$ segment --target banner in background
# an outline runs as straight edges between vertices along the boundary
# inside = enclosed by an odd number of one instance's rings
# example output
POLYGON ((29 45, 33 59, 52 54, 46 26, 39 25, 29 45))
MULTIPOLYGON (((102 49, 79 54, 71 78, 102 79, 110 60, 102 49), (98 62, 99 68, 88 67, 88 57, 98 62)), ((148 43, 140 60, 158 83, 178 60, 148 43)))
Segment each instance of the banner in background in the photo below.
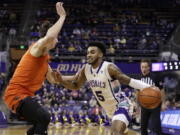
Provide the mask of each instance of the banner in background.
MULTIPOLYGON (((58 62, 60 63, 56 62, 52 62, 50 63, 49 63, 52 68, 53 69, 57 69, 57 70, 62 72, 64 74, 73 74, 80 70, 83 66, 85 64, 83 64, 79 62, 58 62)), ((121 70, 123 72, 127 74, 139 74, 140 72, 140 67, 139 63, 132 63, 122 62, 118 62, 120 63, 115 63, 121 70)), ((4 62, 0 62, 0 72, 6 72, 6 64, 4 62)))
POLYGON ((61 62, 59 63, 55 62, 51 62, 50 65, 52 69, 56 69, 62 73, 65 74, 73 74, 80 70, 83 66, 84 64, 77 62, 61 62))
POLYGON ((163 130, 164 133, 167 133, 173 135, 179 135, 180 133, 180 110, 170 110, 162 112, 161 113, 161 123, 163 130))
MULTIPOLYGON (((51 62, 50 65, 53 69, 57 69, 59 71, 64 74, 73 74, 80 70, 83 66, 85 64, 83 64, 79 62, 61 62, 59 63, 55 62, 51 62)), ((140 72, 140 64, 138 63, 132 63, 122 62, 118 62, 120 63, 115 63, 121 70, 123 72, 127 74, 139 74, 140 72)))
POLYGON ((162 126, 168 128, 180 129, 180 110, 171 110, 167 111, 161 112, 161 116, 162 126))

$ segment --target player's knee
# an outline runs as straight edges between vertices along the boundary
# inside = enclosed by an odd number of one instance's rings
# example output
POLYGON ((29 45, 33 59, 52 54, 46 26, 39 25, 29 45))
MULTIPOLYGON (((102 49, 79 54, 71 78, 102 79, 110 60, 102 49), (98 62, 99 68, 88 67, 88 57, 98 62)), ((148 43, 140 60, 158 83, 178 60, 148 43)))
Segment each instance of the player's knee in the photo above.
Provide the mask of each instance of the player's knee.
POLYGON ((48 125, 50 122, 50 114, 46 111, 41 111, 43 110, 39 111, 42 112, 38 114, 40 114, 39 122, 45 124, 43 125, 48 125))
POLYGON ((48 125, 50 122, 50 114, 49 113, 45 113, 44 116, 44 123, 48 125))
POLYGON ((113 134, 117 135, 116 134, 118 135, 123 133, 123 132, 122 128, 115 124, 113 124, 111 128, 112 128, 112 129, 113 134))
POLYGON ((113 130, 111 134, 112 135, 124 135, 124 132, 122 132, 118 130, 113 130))
POLYGON ((118 120, 114 120, 116 121, 113 121, 112 126, 112 130, 114 134, 123 135, 126 129, 126 126, 124 122, 118 120))
POLYGON ((113 126, 112 124, 112 131, 115 133, 119 133, 120 132, 120 128, 114 124, 113 126))

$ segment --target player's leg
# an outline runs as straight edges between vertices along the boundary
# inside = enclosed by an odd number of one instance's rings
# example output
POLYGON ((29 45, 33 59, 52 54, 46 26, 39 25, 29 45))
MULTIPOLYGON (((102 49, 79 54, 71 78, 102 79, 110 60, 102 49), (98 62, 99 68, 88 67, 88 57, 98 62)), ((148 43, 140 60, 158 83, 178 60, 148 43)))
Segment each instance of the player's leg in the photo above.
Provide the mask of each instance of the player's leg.
POLYGON ((122 108, 119 108, 115 113, 113 117, 112 118, 112 135, 127 135, 128 133, 128 127, 130 119, 129 115, 126 109, 122 108))
POLYGON ((152 129, 154 133, 155 131, 156 135, 161 135, 161 122, 160 118, 161 104, 160 106, 152 110, 151 117, 151 121, 153 122, 152 127, 154 129, 152 129))
POLYGON ((50 122, 50 114, 47 112, 49 111, 47 111, 42 107, 40 108, 38 108, 36 114, 38 115, 36 115, 38 119, 38 121, 37 121, 34 133, 40 135, 47 135, 47 132, 48 126, 50 122))
POLYGON ((129 133, 126 132, 125 134, 126 128, 127 128, 125 123, 123 121, 119 120, 113 120, 112 123, 111 130, 111 134, 114 135, 126 135, 129 133))
POLYGON ((148 135, 148 130, 147 132, 148 128, 148 123, 150 116, 151 113, 150 110, 149 110, 145 108, 141 107, 141 135, 148 135))
POLYGON ((30 135, 36 134, 39 135, 47 135, 47 131, 48 125, 50 121, 50 114, 41 106, 35 101, 31 98, 29 97, 27 98, 22 101, 21 102, 18 108, 17 107, 17 112, 26 119, 34 124, 34 126, 30 129, 28 130, 27 134, 30 135))
POLYGON ((28 128, 27 135, 34 135, 34 131, 36 127, 34 123, 33 128, 32 126, 29 130, 28 128))

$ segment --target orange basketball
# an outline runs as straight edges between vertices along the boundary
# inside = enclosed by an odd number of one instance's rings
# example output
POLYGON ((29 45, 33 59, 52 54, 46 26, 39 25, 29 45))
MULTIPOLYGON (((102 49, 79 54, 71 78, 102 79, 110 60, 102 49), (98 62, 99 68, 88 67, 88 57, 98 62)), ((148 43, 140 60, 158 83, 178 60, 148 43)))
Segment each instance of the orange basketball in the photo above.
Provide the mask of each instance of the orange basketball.
POLYGON ((146 88, 139 92, 138 95, 138 100, 141 106, 148 109, 153 109, 157 107, 158 107, 158 106, 161 102, 161 92, 159 88, 155 87, 148 87, 150 88, 146 88))

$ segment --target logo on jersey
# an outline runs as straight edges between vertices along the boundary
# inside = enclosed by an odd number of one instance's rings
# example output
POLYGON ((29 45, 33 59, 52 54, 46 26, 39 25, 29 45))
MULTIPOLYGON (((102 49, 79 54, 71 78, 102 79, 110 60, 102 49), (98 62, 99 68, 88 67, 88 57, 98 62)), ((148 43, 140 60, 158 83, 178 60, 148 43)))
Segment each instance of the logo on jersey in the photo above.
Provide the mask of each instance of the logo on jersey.
POLYGON ((106 88, 106 83, 98 80, 91 80, 88 82, 91 88, 93 87, 106 88))

